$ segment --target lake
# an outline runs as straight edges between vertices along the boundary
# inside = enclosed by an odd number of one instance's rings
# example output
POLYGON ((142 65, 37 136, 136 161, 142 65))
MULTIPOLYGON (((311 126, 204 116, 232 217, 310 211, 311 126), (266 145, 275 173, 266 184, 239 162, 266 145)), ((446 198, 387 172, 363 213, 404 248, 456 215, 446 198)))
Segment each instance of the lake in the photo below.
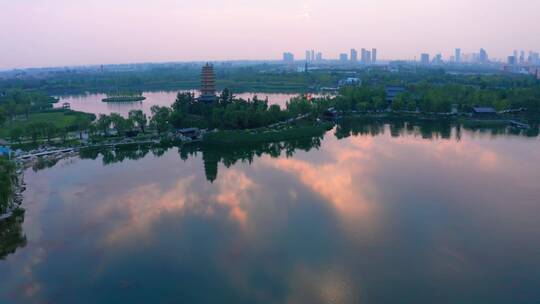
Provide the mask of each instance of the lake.
MULTIPOLYGON (((57 96, 61 100, 53 106, 57 108, 62 106, 63 103, 68 102, 73 110, 97 114, 105 114, 118 113, 126 117, 130 110, 138 109, 142 110, 149 116, 151 112, 150 109, 153 105, 164 106, 170 106, 174 102, 179 91, 161 91, 149 92, 151 91, 142 93, 146 100, 138 102, 103 102, 102 100, 106 98, 106 94, 89 94, 79 95, 57 96)), ((276 104, 285 107, 286 102, 293 97, 299 96, 299 94, 289 93, 249 93, 234 93, 234 96, 245 99, 252 99, 255 95, 260 99, 264 99, 268 98, 269 105, 276 104)), ((193 91, 197 96, 198 91, 193 91)))
POLYGON ((61 161, 50 168, 26 171, 25 216, 0 227, 0 275, 0 303, 539 303, 540 296, 540 141, 537 135, 525 136, 502 131, 476 131, 448 125, 421 125, 366 123, 340 125, 323 136, 281 143, 219 149, 205 146, 149 147, 84 152, 80 157, 61 161))

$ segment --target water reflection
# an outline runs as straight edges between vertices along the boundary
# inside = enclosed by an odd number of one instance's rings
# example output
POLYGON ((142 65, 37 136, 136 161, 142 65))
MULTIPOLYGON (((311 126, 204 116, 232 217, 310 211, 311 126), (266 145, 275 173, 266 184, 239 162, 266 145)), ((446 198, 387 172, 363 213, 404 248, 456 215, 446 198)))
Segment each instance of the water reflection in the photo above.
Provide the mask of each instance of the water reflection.
POLYGON ((20 210, 15 210, 14 215, 6 219, 0 220, 0 260, 5 259, 8 255, 13 253, 19 248, 26 246, 27 240, 22 228, 22 225, 24 221, 24 211, 20 210))
POLYGON ((78 159, 37 172, 27 171, 26 216, 23 228, 29 242, 0 263, 0 302, 13 303, 183 302, 282 303, 484 303, 533 302, 539 298, 540 263, 538 186, 540 154, 531 152, 540 149, 538 138, 480 131, 454 126, 426 126, 416 123, 375 122, 343 123, 323 136, 296 141, 226 149, 197 145, 146 147, 87 152, 78 159))
POLYGON ((132 145, 123 146, 112 149, 86 149, 81 151, 80 156, 83 159, 96 159, 101 155, 103 164, 108 165, 121 162, 127 159, 131 160, 135 160, 143 158, 149 153, 158 157, 163 155, 170 149, 177 148, 180 158, 185 161, 190 157, 195 157, 200 153, 202 156, 205 174, 208 181, 212 182, 216 180, 218 173, 218 164, 222 163, 227 169, 239 162, 253 163, 255 157, 259 157, 266 155, 276 158, 283 154, 287 157, 292 157, 296 150, 309 151, 320 147, 323 136, 318 137, 306 138, 273 143, 264 143, 231 147, 216 147, 203 144, 188 144, 179 146, 165 145, 154 146, 146 145, 132 145))
MULTIPOLYGON (((62 107, 63 103, 67 102, 73 110, 97 114, 105 114, 118 113, 122 115, 127 116, 130 110, 142 110, 148 115, 152 114, 150 108, 154 105, 163 106, 171 106, 176 98, 178 91, 148 91, 143 93, 146 100, 139 102, 124 102, 120 103, 108 102, 102 102, 102 99, 106 98, 106 94, 91 94, 77 95, 59 96, 60 101, 53 106, 58 107, 62 107)), ((269 105, 276 104, 284 107, 287 101, 300 94, 296 93, 272 93, 250 92, 235 93, 234 96, 245 99, 253 99, 254 95, 261 99, 268 99, 269 105)), ((195 93, 200 94, 195 90, 190 90, 195 93)))
POLYGON ((520 129, 509 127, 505 124, 484 127, 458 123, 451 121, 431 121, 396 119, 379 119, 366 117, 366 118, 343 119, 338 123, 335 135, 339 139, 348 137, 352 135, 366 135, 377 136, 383 134, 386 126, 388 126, 391 137, 416 136, 420 136, 425 139, 452 139, 452 135, 459 142, 463 131, 468 131, 471 136, 478 135, 487 135, 491 137, 504 136, 513 136, 538 137, 540 130, 538 123, 532 124, 530 129, 520 129))

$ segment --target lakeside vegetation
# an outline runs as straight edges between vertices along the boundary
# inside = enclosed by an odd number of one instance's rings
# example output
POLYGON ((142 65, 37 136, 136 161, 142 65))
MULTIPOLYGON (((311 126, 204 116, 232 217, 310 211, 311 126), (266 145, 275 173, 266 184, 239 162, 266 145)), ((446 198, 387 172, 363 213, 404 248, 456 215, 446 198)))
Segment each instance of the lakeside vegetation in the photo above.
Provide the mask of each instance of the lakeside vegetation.
MULTIPOLYGON (((360 66, 352 66, 340 68, 327 68, 323 67, 304 73, 276 64, 254 64, 241 66, 225 64, 214 64, 217 87, 221 89, 228 88, 236 92, 247 91, 274 92, 297 92, 301 93, 316 90, 322 87, 336 87, 340 80, 349 77, 358 77, 364 85, 373 86, 411 85, 425 83, 435 86, 443 84, 465 85, 486 88, 524 88, 538 85, 538 80, 526 75, 505 74, 497 70, 483 70, 479 67, 464 67, 455 71, 436 68, 424 68, 411 65, 395 64, 391 66, 391 71, 385 66, 364 68, 360 66)), ((190 63, 189 64, 145 65, 126 67, 112 66, 103 68, 73 69, 63 69, 36 71, 18 71, 15 77, 0 78, 0 91, 11 89, 39 90, 52 94, 73 94, 91 92, 138 91, 151 90, 182 90, 198 88, 200 84, 200 64, 190 63)))
POLYGON ((13 207, 13 198, 16 187, 17 182, 16 167, 15 163, 7 159, 0 156, 0 215, 7 211, 9 208, 13 207))
MULTIPOLYGON (((286 139, 311 129, 315 130, 328 109, 334 108, 338 116, 360 115, 377 117, 386 116, 402 116, 414 119, 455 120, 473 127, 502 126, 515 117, 537 127, 540 110, 540 84, 531 77, 493 74, 460 75, 447 73, 441 70, 420 70, 400 69, 397 74, 379 69, 337 70, 319 70, 303 73, 276 71, 269 66, 232 67, 216 67, 217 80, 239 84, 258 83, 311 86, 336 85, 338 79, 349 76, 359 76, 362 80, 361 86, 343 86, 335 97, 312 98, 308 95, 301 95, 290 100, 283 109, 256 97, 250 100, 236 98, 230 89, 224 89, 219 96, 217 102, 210 104, 198 102, 193 93, 180 93, 170 107, 153 106, 149 117, 138 109, 130 112, 128 118, 117 114, 95 116, 67 110, 50 110, 56 100, 40 89, 48 90, 54 82, 60 89, 64 84, 65 73, 55 74, 36 83, 24 78, 0 80, 0 136, 18 144, 67 143, 78 138, 82 142, 85 133, 94 142, 124 139, 130 137, 147 140, 166 137, 180 129, 193 127, 215 131, 206 136, 209 141, 225 143, 272 140, 280 137, 286 139), (493 120, 468 120, 465 115, 477 106, 490 107, 506 113, 493 120), (389 86, 398 86, 403 90, 389 101, 387 91, 389 86), (300 125, 297 119, 306 123, 300 125)), ((157 83, 171 78, 188 80, 199 75, 200 71, 197 65, 165 69, 153 69, 115 73, 105 71, 72 75, 72 83, 79 83, 81 88, 90 89, 97 87, 99 83, 111 83, 115 80, 116 94, 109 94, 110 99, 116 96, 140 97, 136 90, 117 87, 129 87, 130 81, 139 77, 133 84, 157 83), (182 72, 173 77, 173 70, 182 72)))
POLYGON ((41 112, 28 114, 28 117, 23 117, 6 122, 0 129, 0 138, 8 138, 15 143, 31 142, 36 143, 40 140, 45 140, 49 142, 55 138, 67 139, 69 132, 76 132, 80 130, 86 130, 91 123, 95 118, 94 114, 79 112, 68 110, 59 109, 57 110, 49 110, 41 112))
POLYGON ((146 99, 146 97, 142 96, 142 93, 138 92, 131 92, 127 91, 129 92, 124 92, 108 93, 106 98, 105 98, 101 101, 106 102, 133 102, 142 101, 146 99))
POLYGON ((245 145, 266 142, 275 142, 291 140, 302 138, 321 136, 327 131, 333 127, 333 124, 327 122, 322 124, 303 123, 290 125, 282 128, 273 129, 247 130, 234 131, 228 130, 211 133, 205 136, 205 144, 218 146, 239 145, 245 145))

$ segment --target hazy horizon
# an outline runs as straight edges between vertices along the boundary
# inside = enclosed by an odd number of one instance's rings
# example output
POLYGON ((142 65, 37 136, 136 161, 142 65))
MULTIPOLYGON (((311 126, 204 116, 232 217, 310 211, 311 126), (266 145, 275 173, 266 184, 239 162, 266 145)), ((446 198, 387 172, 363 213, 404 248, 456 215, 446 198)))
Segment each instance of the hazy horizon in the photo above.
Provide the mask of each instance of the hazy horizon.
POLYGON ((536 12, 540 11, 540 1, 523 0, 507 1, 487 1, 446 0, 430 1, 423 0, 399 1, 386 0, 374 1, 354 1, 350 0, 322 1, 280 0, 264 3, 242 0, 212 0, 201 3, 190 1, 156 0, 150 3, 140 0, 118 0, 113 3, 102 0, 30 0, 14 1, 0 0, 0 38, 3 44, 0 50, 0 69, 60 66, 91 65, 123 63, 222 60, 278 60, 285 51, 294 52, 296 59, 303 59, 305 49, 312 49, 323 52, 325 58, 336 58, 339 53, 347 52, 352 48, 377 48, 381 59, 414 59, 422 52, 441 53, 446 57, 452 55, 454 48, 459 47, 463 53, 477 52, 483 46, 491 57, 504 58, 515 49, 540 51, 540 28, 537 24, 536 12))

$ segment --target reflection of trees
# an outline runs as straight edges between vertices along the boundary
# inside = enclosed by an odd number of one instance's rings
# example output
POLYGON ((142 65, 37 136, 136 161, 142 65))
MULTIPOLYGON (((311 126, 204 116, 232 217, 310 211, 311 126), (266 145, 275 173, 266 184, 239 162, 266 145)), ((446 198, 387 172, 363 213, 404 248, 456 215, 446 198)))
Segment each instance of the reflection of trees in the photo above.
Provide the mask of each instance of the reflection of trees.
POLYGON ((491 125, 485 126, 470 124, 461 124, 448 120, 420 120, 388 119, 362 118, 346 118, 339 122, 336 128, 335 136, 339 139, 346 138, 350 136, 365 135, 377 136, 384 133, 386 126, 388 126, 391 137, 410 136, 420 136, 425 139, 452 139, 452 131, 454 131, 454 139, 460 142, 463 130, 488 134, 492 136, 506 136, 510 135, 517 136, 537 137, 539 134, 539 128, 538 124, 532 124, 530 129, 522 130, 509 127, 505 125, 491 125))
MULTIPOLYGON (((264 155, 268 155, 274 158, 278 157, 284 152, 287 157, 291 156, 298 150, 308 151, 314 148, 319 149, 322 139, 322 135, 319 137, 309 137, 300 139, 281 142, 265 143, 232 147, 218 147, 202 145, 200 149, 204 163, 206 176, 207 180, 212 182, 217 178, 218 168, 218 164, 221 162, 228 168, 239 162, 252 163, 256 157, 260 157, 264 155)), ((179 153, 182 155, 184 146, 181 146, 179 153)))
POLYGON ((339 139, 346 138, 352 135, 356 136, 361 135, 367 135, 376 136, 384 133, 384 124, 377 120, 372 118, 366 117, 367 118, 349 119, 344 119, 340 121, 337 125, 335 135, 339 139))
MULTIPOLYGON (((149 153, 150 149, 150 145, 131 145, 127 146, 123 146, 114 148, 84 149, 82 149, 79 154, 82 159, 90 159, 95 160, 101 153, 102 157, 103 164, 106 165, 122 162, 127 159, 128 160, 136 160, 140 159, 144 157, 149 153)), ((163 155, 164 151, 160 151, 164 148, 152 148, 152 153, 157 156, 163 155)))
MULTIPOLYGON (((228 167, 235 165, 238 161, 252 163, 256 157, 260 157, 265 154, 275 158, 280 156, 283 152, 288 157, 292 156, 297 150, 308 151, 321 146, 323 135, 316 137, 308 137, 299 139, 280 142, 235 146, 213 146, 202 144, 186 144, 178 147, 178 152, 181 159, 186 160, 201 153, 207 180, 212 182, 217 178, 219 162, 228 167)), ((136 160, 144 157, 150 152, 157 157, 162 156, 165 152, 174 147, 171 145, 131 145, 115 148, 85 149, 80 151, 80 157, 83 159, 97 159, 101 154, 103 164, 107 165, 115 163, 122 162, 127 159, 132 160, 136 160)))
POLYGON ((0 259, 4 259, 10 254, 15 253, 17 248, 26 246, 27 241, 26 237, 23 233, 22 225, 24 221, 24 212, 21 208, 13 212, 15 213, 10 217, 0 221, 0 259))
POLYGON ((42 158, 38 158, 38 160, 37 161, 33 163, 32 168, 34 172, 53 167, 58 163, 59 159, 52 159, 42 158))

